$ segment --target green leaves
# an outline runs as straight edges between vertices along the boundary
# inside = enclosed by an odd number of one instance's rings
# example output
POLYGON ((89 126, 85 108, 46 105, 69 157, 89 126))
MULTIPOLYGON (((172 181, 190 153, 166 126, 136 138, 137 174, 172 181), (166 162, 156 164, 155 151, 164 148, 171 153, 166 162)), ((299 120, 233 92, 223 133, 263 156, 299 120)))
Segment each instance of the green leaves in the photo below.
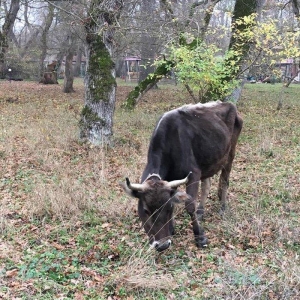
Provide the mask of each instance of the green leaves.
MULTIPOLYGON (((226 96, 234 86, 238 83, 234 80, 224 83, 222 79, 225 73, 232 71, 228 67, 225 69, 224 60, 225 62, 225 56, 220 55, 220 50, 214 45, 203 42, 198 42, 196 46, 192 47, 189 45, 183 45, 178 47, 172 46, 170 49, 170 56, 175 65, 174 70, 178 79, 183 85, 187 85, 192 89, 193 93, 197 93, 198 97, 197 101, 202 102, 206 102, 205 94, 210 90, 217 91, 216 93, 217 97, 215 99, 212 94, 209 100, 215 100, 219 99, 219 95, 226 96)), ((233 69, 237 67, 233 60, 230 65, 233 69)), ((163 63, 163 61, 157 61, 158 66, 163 63)), ((228 56, 232 55, 229 51, 228 56)))
MULTIPOLYGON (((280 70, 274 68, 283 60, 289 58, 300 58, 299 41, 300 32, 296 32, 290 29, 287 25, 270 18, 264 18, 264 21, 257 21, 257 14, 251 14, 235 20, 232 27, 232 37, 229 51, 224 53, 214 44, 199 40, 199 39, 186 34, 182 34, 179 43, 168 48, 169 56, 169 60, 173 62, 175 72, 179 82, 185 86, 195 102, 205 102, 213 100, 222 99, 231 94, 232 90, 238 85, 238 80, 242 78, 242 74, 255 66, 257 73, 257 68, 263 68, 259 73, 270 75, 280 75, 280 70)), ((158 68, 164 64, 165 60, 160 60, 156 62, 158 68)))

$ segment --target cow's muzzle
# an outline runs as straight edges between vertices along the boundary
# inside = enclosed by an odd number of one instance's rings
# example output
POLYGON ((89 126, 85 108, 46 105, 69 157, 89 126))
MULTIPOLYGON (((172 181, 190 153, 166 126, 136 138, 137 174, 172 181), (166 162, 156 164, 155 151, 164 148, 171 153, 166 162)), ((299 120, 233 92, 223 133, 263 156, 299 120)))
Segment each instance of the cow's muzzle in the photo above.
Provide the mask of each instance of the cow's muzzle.
POLYGON ((171 244, 171 240, 169 239, 163 242, 155 241, 151 244, 151 247, 155 248, 158 252, 161 252, 167 249, 171 244))

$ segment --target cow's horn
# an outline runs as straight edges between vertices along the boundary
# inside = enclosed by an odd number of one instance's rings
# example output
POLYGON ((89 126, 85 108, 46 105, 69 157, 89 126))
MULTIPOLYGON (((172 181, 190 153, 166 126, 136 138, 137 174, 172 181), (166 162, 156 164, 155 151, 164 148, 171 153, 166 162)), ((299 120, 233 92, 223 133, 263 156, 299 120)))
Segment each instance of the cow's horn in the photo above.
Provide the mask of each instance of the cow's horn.
POLYGON ((177 188, 179 186, 188 182, 188 179, 190 175, 193 172, 190 172, 187 176, 187 177, 181 180, 176 180, 169 182, 168 182, 167 186, 170 188, 177 188))
POLYGON ((128 188, 133 191, 144 191, 146 189, 147 185, 146 183, 140 184, 131 184, 129 178, 126 178, 126 183, 128 188))

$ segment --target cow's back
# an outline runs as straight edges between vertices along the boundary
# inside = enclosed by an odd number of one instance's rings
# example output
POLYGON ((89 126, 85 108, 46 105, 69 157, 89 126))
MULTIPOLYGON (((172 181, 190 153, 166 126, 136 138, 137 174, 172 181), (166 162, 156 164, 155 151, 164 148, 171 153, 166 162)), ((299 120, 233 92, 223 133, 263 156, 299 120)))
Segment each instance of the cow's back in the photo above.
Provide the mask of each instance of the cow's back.
POLYGON ((236 107, 231 103, 211 102, 207 104, 186 105, 168 112, 164 114, 158 122, 151 139, 148 154, 148 163, 144 172, 143 177, 147 176, 150 172, 159 174, 166 180, 172 180, 182 178, 195 169, 201 169, 201 180, 212 176, 219 171, 226 162, 230 153, 233 152, 240 132, 242 127, 242 120, 239 116, 236 107))

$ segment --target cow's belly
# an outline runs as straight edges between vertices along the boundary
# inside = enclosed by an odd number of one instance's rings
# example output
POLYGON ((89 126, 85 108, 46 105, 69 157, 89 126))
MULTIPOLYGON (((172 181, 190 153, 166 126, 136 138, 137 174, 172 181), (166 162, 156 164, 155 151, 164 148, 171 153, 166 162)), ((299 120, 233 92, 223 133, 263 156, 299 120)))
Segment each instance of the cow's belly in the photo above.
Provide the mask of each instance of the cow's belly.
POLYGON ((201 172, 201 180, 211 177, 218 173, 226 164, 228 159, 228 154, 226 154, 222 159, 218 160, 213 164, 201 164, 199 167, 199 168, 201 172))

